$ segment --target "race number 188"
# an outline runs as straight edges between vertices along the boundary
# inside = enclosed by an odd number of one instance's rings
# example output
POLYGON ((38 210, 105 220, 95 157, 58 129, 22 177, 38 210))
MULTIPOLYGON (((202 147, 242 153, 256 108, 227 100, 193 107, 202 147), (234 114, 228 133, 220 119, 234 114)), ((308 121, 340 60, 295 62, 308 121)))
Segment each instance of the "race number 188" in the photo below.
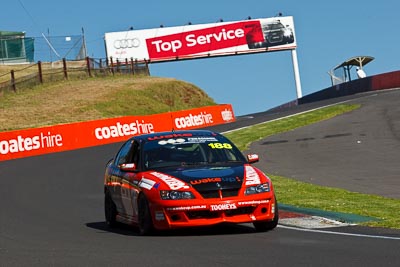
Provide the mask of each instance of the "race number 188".
POLYGON ((209 146, 213 149, 232 149, 232 145, 228 143, 209 143, 208 146, 209 146))

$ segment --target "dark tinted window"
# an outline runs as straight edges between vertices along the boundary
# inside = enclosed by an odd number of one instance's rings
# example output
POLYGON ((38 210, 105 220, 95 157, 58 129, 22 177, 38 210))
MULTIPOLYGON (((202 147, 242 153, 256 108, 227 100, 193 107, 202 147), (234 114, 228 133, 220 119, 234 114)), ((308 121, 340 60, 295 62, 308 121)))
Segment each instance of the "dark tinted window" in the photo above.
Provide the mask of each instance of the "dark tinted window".
POLYGON ((190 166, 212 164, 216 164, 245 163, 245 160, 243 156, 233 143, 221 135, 213 136, 195 136, 188 136, 165 139, 151 140, 147 141, 144 147, 144 164, 147 169, 151 169, 160 167, 181 166, 190 166))

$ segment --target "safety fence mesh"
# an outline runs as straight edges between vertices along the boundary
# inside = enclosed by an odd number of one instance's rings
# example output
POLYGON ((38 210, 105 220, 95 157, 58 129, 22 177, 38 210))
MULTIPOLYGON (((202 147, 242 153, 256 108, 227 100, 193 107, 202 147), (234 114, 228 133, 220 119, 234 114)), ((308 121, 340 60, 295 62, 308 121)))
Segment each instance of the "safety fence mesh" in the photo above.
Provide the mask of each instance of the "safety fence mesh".
POLYGON ((31 63, 39 61, 46 62, 52 62, 61 60, 64 58, 68 60, 83 60, 87 55, 85 40, 83 35, 59 36, 47 36, 43 35, 39 37, 22 37, 17 35, 15 36, 2 36, 0 33, 0 64, 31 63))

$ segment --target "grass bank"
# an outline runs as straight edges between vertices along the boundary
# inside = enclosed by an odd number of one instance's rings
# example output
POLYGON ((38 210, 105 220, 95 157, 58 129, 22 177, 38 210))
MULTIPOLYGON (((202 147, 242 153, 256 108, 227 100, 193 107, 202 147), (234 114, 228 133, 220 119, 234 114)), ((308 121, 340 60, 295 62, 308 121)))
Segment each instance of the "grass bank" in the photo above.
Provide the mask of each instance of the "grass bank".
POLYGON ((174 79, 151 77, 135 77, 123 75, 80 80, 71 80, 46 84, 15 92, 10 92, 0 97, 0 131, 12 130, 83 121, 131 115, 146 115, 194 108, 216 104, 205 92, 191 84, 174 79))

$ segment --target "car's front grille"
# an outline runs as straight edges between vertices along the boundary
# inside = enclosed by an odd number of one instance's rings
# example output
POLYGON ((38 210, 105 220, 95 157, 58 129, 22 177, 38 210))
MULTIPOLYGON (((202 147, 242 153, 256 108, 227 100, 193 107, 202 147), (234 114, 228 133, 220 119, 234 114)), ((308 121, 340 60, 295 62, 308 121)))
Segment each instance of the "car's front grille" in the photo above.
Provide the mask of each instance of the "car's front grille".
POLYGON ((238 196, 239 189, 225 189, 227 190, 222 190, 222 196, 223 198, 227 197, 231 197, 238 196))
POLYGON ((209 219, 218 218, 220 215, 220 213, 218 212, 206 210, 203 210, 199 211, 189 211, 186 213, 189 219, 209 219))
POLYGON ((255 207, 249 206, 247 207, 243 207, 236 209, 231 210, 227 210, 225 211, 225 215, 229 217, 232 216, 247 214, 250 214, 254 212, 255 207))
POLYGON ((272 43, 282 42, 283 40, 283 35, 279 32, 272 32, 270 33, 266 36, 269 42, 272 43))
POLYGON ((205 191, 199 192, 203 198, 220 198, 219 195, 219 190, 213 190, 211 191, 205 191))
POLYGON ((227 189, 215 190, 203 191, 199 191, 199 192, 203 198, 209 199, 210 198, 220 198, 220 193, 219 193, 221 190, 221 194, 222 198, 225 198, 238 196, 239 191, 239 187, 238 189, 234 188, 236 189, 227 189))

